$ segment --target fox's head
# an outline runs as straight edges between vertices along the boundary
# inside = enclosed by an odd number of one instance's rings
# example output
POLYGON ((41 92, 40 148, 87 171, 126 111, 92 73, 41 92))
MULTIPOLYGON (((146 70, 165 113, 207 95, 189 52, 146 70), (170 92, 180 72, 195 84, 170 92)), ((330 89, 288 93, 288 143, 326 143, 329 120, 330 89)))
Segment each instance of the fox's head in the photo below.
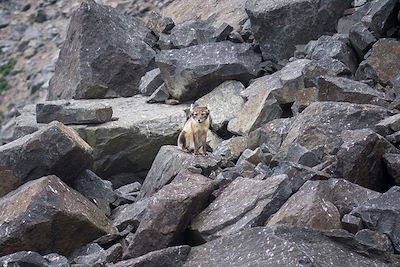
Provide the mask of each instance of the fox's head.
POLYGON ((194 108, 193 104, 190 109, 190 117, 194 119, 197 123, 202 123, 207 120, 208 117, 210 112, 209 113, 209 109, 206 107, 199 106, 195 106, 194 108))

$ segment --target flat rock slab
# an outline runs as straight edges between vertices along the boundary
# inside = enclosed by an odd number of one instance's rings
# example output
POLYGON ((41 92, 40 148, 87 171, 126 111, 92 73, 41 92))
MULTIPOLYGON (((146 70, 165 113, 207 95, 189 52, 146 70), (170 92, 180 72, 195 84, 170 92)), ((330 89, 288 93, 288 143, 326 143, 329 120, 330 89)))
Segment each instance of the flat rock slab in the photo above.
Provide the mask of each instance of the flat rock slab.
POLYGON ((57 176, 48 176, 26 183, 14 191, 4 196, 0 200, 0 255, 5 255, 23 250, 31 250, 43 253, 54 252, 67 255, 77 248, 103 235, 108 234, 115 233, 116 230, 102 212, 93 204, 84 197, 66 185, 57 176))
POLYGON ((70 100, 72 101, 58 100, 60 101, 49 101, 45 103, 40 103, 36 105, 36 119, 38 123, 49 123, 52 121, 58 121, 63 123, 67 125, 70 124, 97 124, 106 122, 111 120, 113 112, 112 107, 99 103, 95 103, 97 104, 87 102, 85 106, 81 103, 70 100))
POLYGON ((0 174, 2 174, 2 184, 0 187, 0 195, 3 195, 16 188, 20 185, 27 181, 39 178, 46 175, 53 174, 58 175, 63 181, 69 181, 73 179, 83 170, 90 167, 93 161, 93 150, 85 141, 80 138, 76 132, 69 128, 58 122, 53 122, 35 133, 28 135, 0 147, 0 174))
POLYGON ((184 267, 212 266, 217 267, 222 267, 226 266, 239 267, 266 266, 264 267, 291 266, 317 266, 332 267, 343 266, 362 267, 366 266, 383 267, 390 267, 390 263, 387 264, 378 260, 369 258, 356 253, 333 241, 322 235, 320 232, 297 228, 282 227, 278 228, 264 228, 258 227, 243 231, 233 235, 222 237, 197 247, 192 248, 184 267))
POLYGON ((267 178, 266 180, 259 180, 244 178, 237 178, 223 190, 221 194, 203 211, 195 218, 190 228, 197 232, 204 240, 211 240, 221 236, 232 234, 253 226, 260 225, 281 206, 292 193, 287 175, 280 175, 267 178))

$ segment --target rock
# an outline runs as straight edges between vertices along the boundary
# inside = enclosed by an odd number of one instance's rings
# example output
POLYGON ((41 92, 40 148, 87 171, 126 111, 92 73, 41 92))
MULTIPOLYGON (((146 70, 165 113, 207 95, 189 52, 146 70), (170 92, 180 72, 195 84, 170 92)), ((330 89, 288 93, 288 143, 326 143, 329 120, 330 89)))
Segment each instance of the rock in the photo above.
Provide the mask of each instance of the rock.
POLYGON ((104 215, 95 205, 91 203, 78 193, 67 186, 56 176, 47 176, 36 180, 28 182, 0 199, 0 241, 0 255, 4 255, 18 251, 25 250, 33 250, 39 252, 54 252, 66 255, 70 253, 78 247, 107 233, 115 233, 115 229, 104 215))
POLYGON ((149 199, 140 200, 134 203, 121 206, 115 209, 110 217, 112 221, 114 226, 118 228, 119 231, 122 231, 131 225, 133 233, 137 229, 139 225, 145 214, 149 199))
POLYGON ((282 110, 277 101, 270 92, 266 91, 259 93, 255 96, 249 99, 245 104, 242 109, 235 118, 232 119, 228 124, 228 131, 240 135, 245 135, 266 123, 275 119, 279 118, 282 114, 282 110))
POLYGON ((36 119, 38 123, 49 123, 53 121, 58 121, 63 123, 67 125, 70 124, 94 124, 103 123, 111 120, 112 118, 113 111, 111 106, 107 106, 100 104, 86 103, 87 105, 78 104, 74 101, 57 100, 59 101, 48 101, 44 103, 40 103, 36 105, 36 119))
POLYGON ((146 26, 151 30, 157 35, 161 33, 167 33, 171 31, 174 27, 175 25, 173 20, 169 17, 163 17, 162 15, 155 11, 151 11, 148 16, 146 26))
POLYGON ((398 70, 400 67, 400 42, 394 39, 380 39, 373 45, 371 54, 365 60, 361 62, 357 70, 356 75, 357 80, 364 80, 371 79, 378 83, 384 85, 391 84, 395 80, 398 75, 398 70), (390 55, 389 57, 386 55, 390 55))
POLYGON ((345 78, 339 77, 335 77, 323 76, 318 78, 317 79, 317 83, 318 95, 317 97, 319 101, 327 101, 346 102, 362 104, 367 104, 372 102, 374 98, 385 98, 385 94, 374 89, 364 83, 345 78))
POLYGON ((382 160, 382 156, 386 153, 400 153, 397 149, 381 136, 377 134, 370 129, 362 129, 356 130, 343 131, 342 135, 343 143, 337 153, 337 165, 335 171, 335 176, 340 177, 370 189, 378 191, 383 191, 390 183, 384 173, 385 169, 382 160))
POLYGON ((237 136, 239 137, 233 137, 227 140, 222 141, 214 151, 213 154, 217 156, 222 157, 228 160, 235 161, 238 159, 241 154, 247 147, 247 137, 237 136))
POLYGON ((149 96, 154 93, 158 87, 162 85, 163 81, 161 77, 160 70, 157 68, 146 73, 141 79, 139 87, 139 90, 142 95, 149 96))
POLYGON ((199 45, 177 50, 162 50, 156 57, 156 63, 160 69, 161 75, 167 86, 172 97, 181 101, 191 100, 205 95, 221 83, 225 81, 234 79, 247 84, 249 80, 257 75, 256 65, 261 62, 261 57, 253 51, 251 45, 245 44, 234 44, 227 41, 223 42, 199 45))
POLYGON ((213 36, 217 42, 223 41, 227 40, 228 37, 233 30, 233 27, 230 25, 224 22, 216 29, 213 36))
POLYGON ((295 144, 289 148, 288 152, 283 160, 303 165, 309 167, 313 167, 321 163, 316 154, 310 151, 304 147, 298 144, 295 144))
POLYGON ((370 249, 376 250, 380 252, 388 252, 393 253, 393 247, 391 242, 387 235, 383 234, 380 234, 374 231, 372 231, 368 229, 364 229, 360 231, 355 235, 355 240, 361 244, 369 248, 370 249))
POLYGON ((292 192, 286 175, 272 176, 265 180, 259 180, 243 178, 237 178, 225 188, 219 196, 204 210, 195 218, 191 225, 191 230, 196 232, 201 238, 208 241, 223 236, 233 234, 247 228, 261 225, 266 219, 279 209, 279 208, 286 200, 292 192))
POLYGON ((117 199, 116 200, 113 204, 115 205, 113 206, 118 206, 122 204, 135 202, 137 196, 138 196, 141 187, 141 183, 135 182, 120 187, 114 191, 115 194, 117 199))
POLYGON ((340 135, 343 130, 351 130, 372 127, 378 122, 389 115, 386 109, 370 105, 364 105, 341 102, 314 102, 295 118, 292 125, 275 158, 276 161, 279 161, 285 157, 290 147, 296 143, 304 147, 317 155, 320 160, 325 156, 335 154, 342 142, 340 135))
POLYGON ((192 247, 185 245, 181 246, 176 246, 150 252, 142 256, 136 258, 118 262, 115 264, 109 266, 112 267, 124 267, 128 266, 133 267, 157 267, 161 266, 166 267, 178 267, 182 266, 188 255, 192 247))
POLYGON ((210 43, 215 41, 214 34, 216 29, 210 25, 207 21, 197 20, 187 21, 177 25, 172 29, 171 33, 168 37, 170 41, 169 42, 172 46, 172 48, 183 48, 195 45, 210 43))
POLYGON ((378 123, 376 124, 375 129, 376 132, 384 136, 400 131, 400 114, 395 114, 397 115, 394 115, 384 119, 378 123))
POLYGON ((239 166, 242 161, 246 161, 251 163, 255 165, 258 165, 263 159, 263 154, 260 148, 258 148, 254 150, 248 149, 244 150, 242 154, 238 160, 237 163, 239 166))
POLYGON ((215 151, 215 150, 220 144, 223 140, 216 134, 209 130, 207 133, 206 143, 208 148, 212 150, 210 151, 215 151))
POLYGON ((361 218, 364 224, 368 229, 376 231, 379 233, 388 235, 391 240, 396 251, 400 251, 400 237, 399 233, 400 229, 400 225, 398 224, 400 213, 399 209, 400 193, 400 187, 394 186, 385 193, 378 197, 370 200, 360 206, 354 208, 351 214, 361 218))
POLYGON ((400 185, 400 154, 387 153, 383 155, 383 159, 386 165, 386 168, 388 173, 397 185, 400 185))
POLYGON ((360 22, 361 22, 362 18, 367 14, 371 5, 374 1, 366 1, 366 2, 355 9, 354 13, 341 17, 338 21, 337 28, 337 32, 340 34, 349 34, 350 30, 353 26, 354 25, 360 22))
POLYGON ((24 266, 45 267, 50 266, 49 262, 43 257, 38 253, 33 251, 21 251, 6 256, 0 257, 0 265, 3 266, 17 266, 15 267, 24 266))
POLYGON ((194 102, 200 106, 207 106, 210 111, 211 117, 212 119, 211 124, 211 128, 216 131, 226 131, 227 123, 232 119, 239 113, 246 101, 240 96, 240 92, 245 88, 240 81, 226 81, 221 84, 209 93, 194 102))
POLYGON ((1 188, 0 196, 5 194, 27 181, 39 178, 46 175, 53 174, 58 175, 63 181, 70 181, 76 178, 79 173, 90 166, 93 160, 91 147, 85 142, 72 130, 60 123, 54 122, 45 127, 41 130, 16 140, 0 147, 0 171, 8 180, 3 180, 1 188))
POLYGON ((346 214, 342 217, 341 221, 343 229, 344 229, 354 234, 358 232, 362 227, 362 223, 361 219, 357 217, 350 214, 346 214))
POLYGON ((149 197, 151 196, 165 185, 171 182, 179 172, 186 169, 191 166, 192 167, 200 168, 205 175, 209 175, 212 170, 216 170, 220 161, 219 157, 213 155, 203 156, 194 156, 181 150, 175 146, 162 146, 159 151, 145 180, 142 186, 139 198, 149 197))
POLYGON ((164 82, 163 84, 158 87, 148 99, 146 102, 149 103, 162 103, 166 101, 169 97, 169 92, 164 82))
POLYGON ((72 16, 65 42, 61 50, 53 78, 49 81, 49 100, 62 99, 102 98, 120 96, 131 96, 137 93, 141 77, 145 74, 156 54, 151 47, 150 31, 137 20, 131 16, 121 14, 113 8, 96 4, 93 0, 88 0, 77 9, 72 16), (108 67, 113 65, 112 72, 108 67))
POLYGON ((116 244, 112 246, 106 250, 104 249, 96 243, 91 243, 84 246, 74 251, 70 257, 71 259, 72 266, 103 266, 107 263, 111 263, 116 261, 117 259, 121 257, 122 253, 122 248, 121 244, 116 244))
POLYGON ((167 185, 160 190, 151 198, 147 207, 145 216, 140 223, 138 228, 131 242, 124 253, 123 259, 133 258, 140 256, 152 251, 162 249, 172 245, 183 238, 184 231, 194 216, 203 209, 207 201, 213 190, 213 184, 211 180, 199 174, 193 174, 189 175, 183 175, 182 179, 178 179, 167 185))
POLYGON ((247 145, 249 149, 254 149, 264 144, 268 147, 271 152, 276 153, 278 150, 282 142, 285 138, 291 126, 293 119, 291 118, 284 118, 282 119, 276 119, 271 121, 267 123, 261 127, 249 133, 247 145))
POLYGON ((379 196, 379 193, 355 185, 342 179, 331 179, 326 181, 308 181, 294 194, 286 202, 270 219, 267 224, 269 226, 280 224, 286 224, 322 230, 337 229, 341 229, 340 217, 351 211, 354 206, 359 206, 373 198, 379 196))
POLYGON ((304 109, 314 102, 318 102, 318 92, 317 88, 313 87, 309 87, 298 91, 295 96, 295 101, 291 107, 292 112, 294 116, 296 116, 301 113, 304 109))
POLYGON ((337 21, 341 17, 343 13, 350 5, 351 1, 347 0, 332 0, 322 3, 316 0, 309 1, 303 0, 297 0, 294 2, 283 1, 273 2, 266 0, 260 1, 252 0, 246 2, 246 11, 250 19, 255 38, 259 43, 264 59, 278 61, 282 59, 287 59, 292 56, 295 49, 295 45, 301 44, 305 44, 309 41, 317 38, 326 32, 334 32, 337 21), (308 32, 303 32, 306 27, 308 32))
POLYGON ((357 54, 359 59, 362 59, 366 53, 370 50, 372 46, 377 40, 376 38, 369 30, 365 25, 361 23, 357 23, 351 27, 349 34, 349 39, 353 47, 357 54))
POLYGON ((52 254, 45 255, 44 258, 48 260, 50 262, 50 266, 53 267, 69 267, 69 260, 65 257, 56 253, 50 253, 52 254))
POLYGON ((246 0, 217 1, 207 0, 206 1, 202 0, 175 0, 168 5, 163 11, 163 15, 169 16, 177 23, 198 19, 205 20, 210 18, 213 26, 217 28, 221 26, 223 23, 227 23, 232 26, 235 30, 239 30, 240 27, 247 18, 247 15, 244 8, 246 0))
POLYGON ((390 263, 387 264, 381 261, 367 257, 350 250, 342 245, 331 240, 318 231, 314 231, 302 228, 283 227, 273 228, 264 228, 259 227, 249 229, 233 235, 223 237, 193 248, 190 253, 184 267, 207 266, 226 266, 227 260, 231 266, 251 267, 256 263, 259 266, 271 267, 278 266, 327 266, 331 267, 338 266, 355 266, 359 267, 364 266, 384 266, 389 267, 390 263))
POLYGON ((398 1, 394 0, 385 0, 381 1, 373 1, 370 8, 367 13, 362 19, 362 22, 366 24, 370 29, 378 35, 382 36, 387 30, 396 25, 396 12, 399 6, 398 1))
POLYGON ((114 202, 116 198, 115 194, 112 188, 112 185, 110 181, 103 180, 90 170, 84 170, 73 182, 73 186, 75 190, 76 190, 95 204, 99 209, 103 211, 105 215, 109 216, 111 212, 110 204, 114 202))

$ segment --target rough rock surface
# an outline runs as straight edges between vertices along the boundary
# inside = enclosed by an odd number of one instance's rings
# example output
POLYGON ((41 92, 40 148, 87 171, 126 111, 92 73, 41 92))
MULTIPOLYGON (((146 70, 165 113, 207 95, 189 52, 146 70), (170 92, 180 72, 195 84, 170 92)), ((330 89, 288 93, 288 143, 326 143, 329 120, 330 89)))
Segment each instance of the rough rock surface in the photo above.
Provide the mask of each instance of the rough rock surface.
POLYGON ((0 242, 0 255, 4 255, 23 250, 33 250, 39 252, 55 252, 67 255, 80 246, 105 234, 110 233, 114 233, 116 230, 100 210, 78 193, 71 189, 55 176, 48 176, 29 182, 23 185, 16 190, 4 196, 0 200, 0 231, 1 235, 0 242))

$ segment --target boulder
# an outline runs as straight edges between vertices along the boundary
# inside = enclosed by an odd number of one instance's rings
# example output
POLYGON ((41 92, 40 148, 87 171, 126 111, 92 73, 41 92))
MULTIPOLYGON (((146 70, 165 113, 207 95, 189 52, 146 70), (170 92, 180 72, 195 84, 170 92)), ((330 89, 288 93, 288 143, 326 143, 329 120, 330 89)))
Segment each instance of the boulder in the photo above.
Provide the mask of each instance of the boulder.
POLYGON ((261 56, 255 52, 250 44, 236 44, 226 41, 222 42, 191 46, 187 48, 176 50, 162 50, 156 57, 156 64, 160 69, 161 75, 167 86, 172 97, 181 101, 184 101, 198 98, 206 94, 224 81, 235 79, 247 84, 249 80, 256 77, 257 73, 257 64, 261 62, 261 56))
POLYGON ((285 157, 284 156, 283 161, 293 162, 294 163, 309 167, 313 167, 321 163, 321 162, 317 155, 313 152, 302 146, 298 144, 293 144, 295 145, 290 146, 285 157))
POLYGON ((122 253, 122 248, 121 244, 116 244, 105 250, 99 244, 95 243, 90 243, 74 251, 70 256, 72 266, 103 266, 106 264, 111 263, 117 261, 117 259, 121 257, 122 253))
POLYGON ((97 238, 106 234, 115 233, 116 230, 100 210, 81 195, 64 184, 60 179, 55 176, 47 176, 36 180, 28 182, 0 199, 0 255, 5 255, 23 250, 32 250, 40 253, 53 252, 67 255, 80 246, 97 238))
POLYGON ((134 203, 121 206, 114 209, 112 215, 109 217, 112 221, 114 226, 118 228, 119 231, 123 231, 130 226, 133 232, 139 227, 140 222, 143 218, 147 208, 149 200, 147 197, 146 199, 140 200, 134 203))
POLYGON ((399 185, 400 185, 400 154, 387 153, 383 155, 383 159, 385 163, 386 167, 386 169, 388 173, 396 184, 399 185))
POLYGON ((343 143, 340 147, 337 153, 337 164, 335 170, 335 177, 341 177, 352 182, 377 191, 384 191, 391 182, 390 182, 385 174, 385 169, 382 158, 385 153, 400 153, 400 151, 398 150, 385 139, 370 129, 362 129, 356 130, 343 131, 342 136, 343 143))
POLYGON ((379 1, 372 1, 371 5, 366 15, 362 18, 362 22, 366 24, 375 34, 379 36, 383 36, 386 31, 397 24, 397 14, 399 6, 398 1, 394 0, 383 0, 379 1))
POLYGON ((196 247, 192 248, 186 261, 183 267, 210 266, 222 266, 249 267, 254 265, 267 267, 286 266, 324 266, 328 267, 343 266, 351 266, 355 267, 370 266, 383 266, 388 267, 395 263, 386 263, 377 259, 370 258, 357 253, 347 248, 343 245, 333 241, 325 236, 320 232, 301 228, 291 227, 265 228, 255 227, 233 235, 225 236, 220 238, 196 247))
POLYGON ((219 237, 236 233, 247 228, 261 225, 270 216, 279 209, 279 208, 292 193, 287 175, 271 176, 265 180, 259 180, 243 178, 237 178, 225 188, 219 196, 204 210, 195 218, 191 225, 191 230, 196 232, 201 238, 208 241, 219 237))
POLYGON ((48 260, 47 260, 42 256, 38 253, 33 251, 21 251, 6 256, 0 257, 0 265, 3 266, 14 266, 16 267, 23 266, 46 267, 51 266, 48 260))
POLYGON ((213 190, 213 181, 199 174, 191 174, 189 175, 184 175, 164 187, 151 198, 147 207, 145 216, 141 221, 137 230, 128 246, 124 252, 124 259, 132 258, 140 256, 152 251, 162 249, 182 240, 184 231, 194 216, 204 208, 213 190))
POLYGON ((49 100, 64 99, 75 99, 102 98, 120 96, 131 96, 138 93, 138 89, 141 77, 146 73, 154 59, 155 53, 151 46, 150 31, 138 20, 131 16, 125 15, 110 7, 97 4, 92 0, 87 0, 73 13, 65 41, 55 68, 55 73, 50 81, 49 90, 49 100))
POLYGON ((240 135, 245 135, 266 123, 275 119, 280 118, 283 112, 279 104, 275 98, 270 92, 266 91, 261 91, 255 96, 249 99, 245 104, 240 112, 228 124, 228 131, 240 135))
POLYGON ((157 68, 147 72, 141 79, 140 83, 139 88, 140 93, 145 96, 150 96, 157 88, 163 84, 163 79, 162 81, 160 70, 157 68))
POLYGON ((343 229, 348 231, 354 234, 358 232, 362 227, 362 222, 360 218, 350 214, 346 214, 342 217, 341 221, 343 229))
POLYGON ((397 252, 400 252, 400 225, 398 222, 400 219, 400 209, 399 211, 400 203, 400 187, 394 186, 385 193, 378 197, 370 200, 365 203, 364 204, 354 208, 351 214, 361 218, 364 224, 367 228, 389 236, 397 252))
POLYGON ((338 20, 346 9, 350 6, 352 0, 332 0, 321 2, 317 0, 275 1, 263 0, 264 1, 254 0, 246 1, 246 11, 250 19, 255 38, 258 42, 263 53, 263 59, 278 61, 282 59, 287 59, 292 56, 296 45, 305 44, 309 41, 317 38, 326 32, 334 32, 338 20))
POLYGON ((178 49, 200 44, 210 43, 215 41, 214 35, 216 30, 208 21, 196 20, 191 21, 187 21, 179 24, 174 27, 168 37, 169 40, 167 42, 171 44, 172 48, 178 48, 178 49))
POLYGON ((370 50, 372 46, 377 40, 376 38, 363 23, 357 23, 351 27, 349 34, 349 39, 353 47, 357 54, 359 59, 362 59, 366 53, 370 50))
POLYGON ((149 103, 165 103, 165 102, 169 97, 169 92, 164 82, 163 84, 158 87, 147 100, 146 102, 149 103))
POLYGON ((143 198, 151 196, 165 185, 171 182, 179 172, 188 168, 189 167, 201 168, 202 172, 206 175, 210 174, 212 170, 216 170, 221 160, 219 157, 212 155, 205 156, 197 155, 195 156, 190 153, 185 152, 181 150, 176 146, 171 146, 167 145, 161 147, 141 188, 139 198, 143 198))
POLYGON ((0 196, 5 194, 27 181, 39 178, 46 175, 53 174, 57 175, 63 180, 68 182, 76 178, 79 173, 85 169, 90 167, 93 161, 92 148, 71 129, 58 122, 53 122, 42 129, 32 134, 23 137, 0 147, 0 171, 2 178, 2 186, 0 186, 0 196))
POLYGON ((372 47, 371 54, 365 60, 361 62, 357 70, 356 75, 356 79, 361 80, 371 79, 378 83, 385 85, 392 84, 399 74, 398 70, 400 67, 400 41, 393 39, 379 39, 372 47))
POLYGON ((113 112, 112 107, 108 106, 98 103, 91 103, 87 102, 86 105, 78 104, 77 106, 77 102, 73 101, 57 100, 59 101, 48 101, 44 103, 40 103, 36 105, 36 119, 38 123, 49 123, 53 121, 57 121, 61 122, 66 125, 71 124, 97 124, 106 122, 111 120, 113 112))
POLYGON ((400 114, 395 114, 397 115, 394 115, 384 119, 375 125, 375 131, 381 135, 385 136, 388 135, 393 134, 396 132, 400 131, 400 114))
POLYGON ((200 106, 207 106, 210 111, 211 120, 211 128, 216 131, 222 131, 226 130, 227 125, 229 121, 235 117, 240 111, 245 103, 245 100, 240 96, 240 92, 245 89, 241 82, 237 81, 226 81, 221 84, 209 93, 194 102, 200 106))
POLYGON ((301 113, 304 109, 314 102, 318 102, 318 92, 317 88, 313 87, 308 87, 298 91, 295 96, 295 102, 292 104, 291 109, 294 116, 296 116, 301 113))
POLYGON ((356 233, 355 238, 356 241, 369 249, 385 253, 386 252, 394 253, 393 252, 393 247, 391 242, 388 236, 368 229, 364 229, 356 233))
POLYGON ((371 5, 374 1, 366 1, 359 6, 358 6, 354 9, 352 9, 353 13, 347 15, 342 17, 338 20, 338 23, 336 28, 338 33, 341 34, 349 34, 350 31, 353 26, 354 25, 360 22, 361 22, 362 18, 367 14, 371 5))
POLYGON ((162 15, 155 11, 150 11, 147 18, 146 26, 151 30, 157 35, 161 33, 167 33, 171 31, 171 29, 173 29, 175 25, 173 20, 169 17, 163 17, 162 15))
POLYGON ((222 141, 213 152, 214 155, 225 158, 225 159, 233 161, 237 160, 241 154, 247 147, 247 137, 239 136, 235 137, 233 137, 227 140, 222 141))

